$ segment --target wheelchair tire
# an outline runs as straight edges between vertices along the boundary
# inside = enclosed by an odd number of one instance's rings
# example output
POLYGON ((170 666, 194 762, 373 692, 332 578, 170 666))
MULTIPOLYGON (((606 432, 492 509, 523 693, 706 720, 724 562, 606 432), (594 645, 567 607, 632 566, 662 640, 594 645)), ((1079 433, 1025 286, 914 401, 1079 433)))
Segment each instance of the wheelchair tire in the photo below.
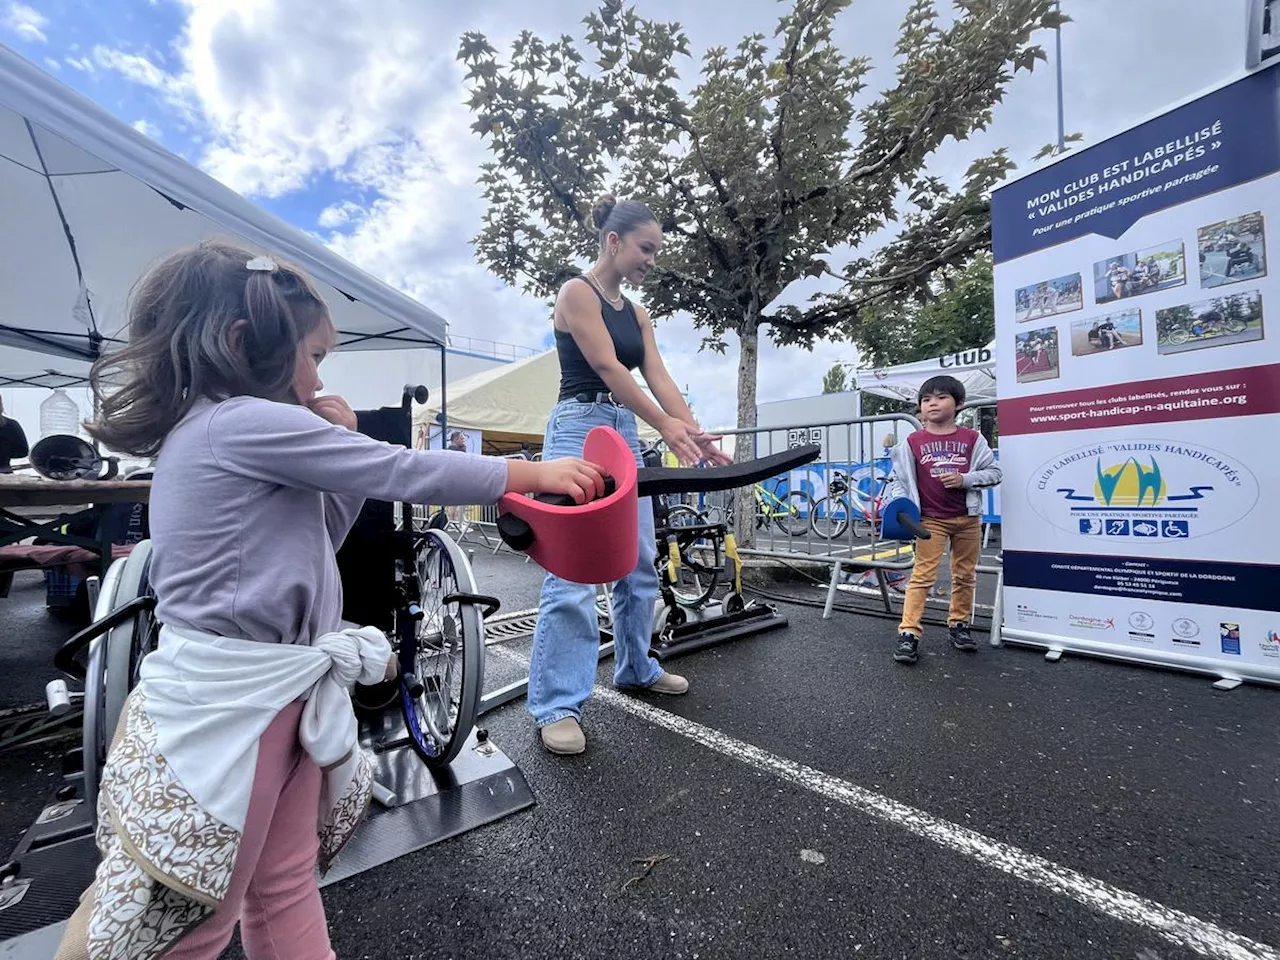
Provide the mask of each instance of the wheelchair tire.
MULTIPOLYGON (((707 563, 694 552, 698 549, 697 542, 688 542, 688 537, 678 533, 680 527, 706 525, 707 520, 705 516, 689 505, 679 504, 670 508, 667 520, 667 529, 675 531, 679 543, 681 563, 678 582, 670 586, 677 605, 695 609, 707 603, 717 588, 724 563, 720 539, 715 537, 705 538, 710 540, 711 559, 707 563)), ((661 563, 664 558, 660 555, 658 559, 661 563)))
MULTIPOLYGON (((158 633, 158 624, 151 611, 145 611, 117 625, 91 643, 84 692, 84 713, 82 744, 85 795, 96 815, 97 790, 103 767, 128 695, 136 683, 141 660, 154 646, 158 633)), ((150 593, 149 573, 151 554, 151 541, 141 541, 128 557, 111 564, 101 588, 93 619, 101 619, 126 603, 150 593)))
POLYGON ((431 767, 444 767, 455 758, 474 728, 483 682, 483 618, 477 605, 464 598, 477 592, 469 562, 455 542, 440 530, 430 529, 419 538, 414 557, 419 582, 421 617, 410 632, 399 629, 400 703, 410 742, 423 761, 431 767), (415 696, 407 678, 412 678, 422 691, 415 696))

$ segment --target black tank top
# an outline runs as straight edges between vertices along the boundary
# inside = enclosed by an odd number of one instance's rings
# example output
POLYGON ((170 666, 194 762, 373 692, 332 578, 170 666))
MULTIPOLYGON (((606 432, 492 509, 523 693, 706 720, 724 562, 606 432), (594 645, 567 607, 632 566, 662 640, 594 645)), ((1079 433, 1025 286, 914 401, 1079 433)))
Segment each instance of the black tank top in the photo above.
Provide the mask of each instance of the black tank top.
MULTIPOLYGON (((604 322, 613 343, 618 361, 629 371, 637 368, 644 362, 645 346, 633 303, 624 298, 622 309, 613 307, 585 277, 580 279, 590 286, 600 303, 604 322)), ((555 338, 561 371, 559 399, 563 400, 585 393, 595 394, 608 392, 609 388, 590 365, 578 346, 571 333, 555 329, 555 338)))

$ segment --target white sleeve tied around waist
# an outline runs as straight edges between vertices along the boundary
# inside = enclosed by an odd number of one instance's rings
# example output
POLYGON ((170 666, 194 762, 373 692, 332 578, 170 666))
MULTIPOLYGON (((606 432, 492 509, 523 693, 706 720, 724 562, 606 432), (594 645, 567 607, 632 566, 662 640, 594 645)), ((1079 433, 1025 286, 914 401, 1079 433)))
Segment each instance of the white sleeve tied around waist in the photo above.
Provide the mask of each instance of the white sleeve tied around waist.
POLYGON ((361 627, 323 635, 314 641, 312 647, 328 656, 332 666, 312 687, 300 722, 299 739, 309 755, 323 770, 345 760, 357 744, 357 722, 351 705, 350 692, 355 683, 372 684, 382 680, 393 651, 385 635, 374 627, 361 627))
POLYGON ((262 643, 199 633, 163 626, 158 647, 142 661, 141 685, 157 735, 157 746, 177 778, 201 807, 226 825, 242 831, 253 781, 258 741, 280 710, 300 699, 307 699, 299 729, 299 741, 319 766, 328 769, 353 752, 357 742, 357 725, 349 695, 355 681, 381 680, 392 650, 383 633, 372 627, 352 628, 319 637, 313 646, 262 643))

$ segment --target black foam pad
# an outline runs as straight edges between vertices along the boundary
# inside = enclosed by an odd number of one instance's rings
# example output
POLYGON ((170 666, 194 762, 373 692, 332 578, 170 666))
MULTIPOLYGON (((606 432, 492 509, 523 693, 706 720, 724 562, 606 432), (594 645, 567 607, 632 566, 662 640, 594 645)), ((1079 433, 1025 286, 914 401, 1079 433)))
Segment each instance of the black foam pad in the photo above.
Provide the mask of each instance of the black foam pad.
POLYGON ((673 468, 657 467, 640 469, 637 475, 637 495, 644 496, 718 491, 745 487, 817 460, 821 454, 821 445, 811 444, 766 457, 729 465, 703 468, 673 468))

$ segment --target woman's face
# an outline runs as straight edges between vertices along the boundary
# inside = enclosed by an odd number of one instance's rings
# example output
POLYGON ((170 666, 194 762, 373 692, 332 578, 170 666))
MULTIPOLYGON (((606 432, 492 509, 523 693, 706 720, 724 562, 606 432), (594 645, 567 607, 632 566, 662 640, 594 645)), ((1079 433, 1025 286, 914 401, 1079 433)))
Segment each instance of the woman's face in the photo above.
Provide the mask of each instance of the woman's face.
POLYGON ((662 245, 663 237, 661 229, 657 223, 649 222, 620 237, 612 233, 608 239, 608 245, 611 250, 616 246, 617 252, 613 259, 614 266, 622 278, 632 285, 639 286, 654 267, 657 254, 662 245))

